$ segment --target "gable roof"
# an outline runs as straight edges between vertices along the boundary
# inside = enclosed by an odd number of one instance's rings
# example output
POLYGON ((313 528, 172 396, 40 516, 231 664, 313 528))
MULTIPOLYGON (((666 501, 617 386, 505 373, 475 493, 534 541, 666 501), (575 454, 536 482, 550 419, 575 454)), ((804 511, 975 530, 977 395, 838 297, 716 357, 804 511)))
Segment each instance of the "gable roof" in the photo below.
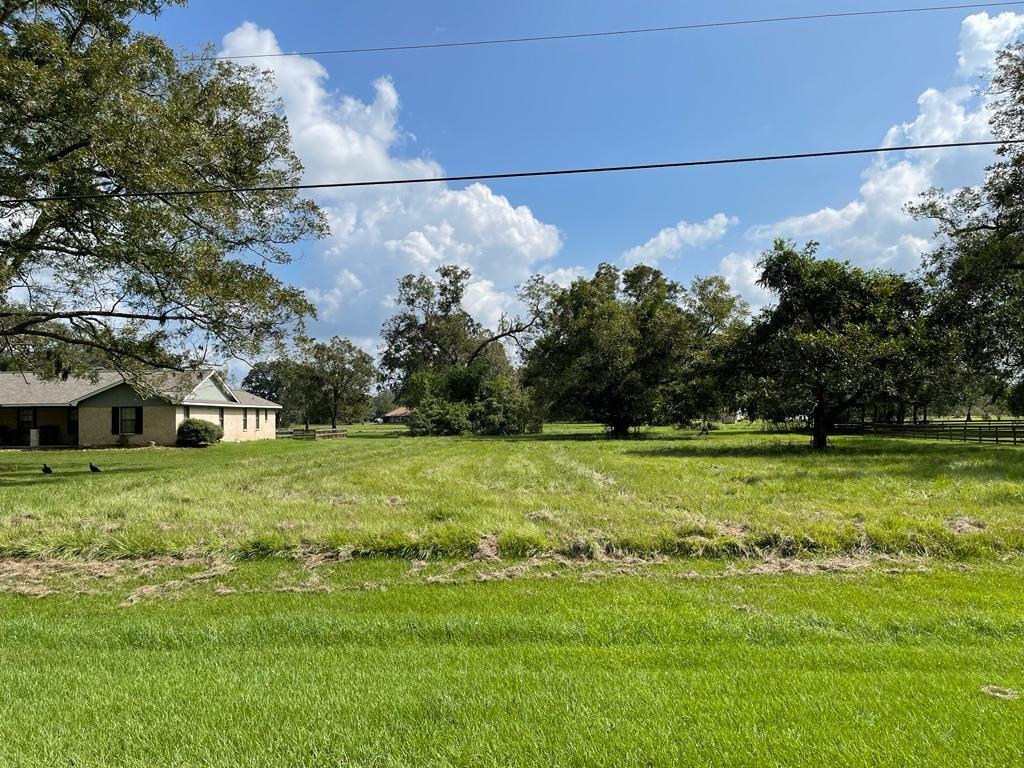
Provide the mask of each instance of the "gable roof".
POLYGON ((411 413, 411 409, 405 406, 401 406, 385 414, 384 413, 384 417, 398 417, 410 414, 411 413))
POLYGON ((253 406, 273 408, 280 408, 281 406, 273 402, 260 397, 244 390, 234 389, 233 393, 238 403, 244 406, 253 406))
MULTIPOLYGON (((52 380, 40 378, 34 374, 15 372, 0 372, 0 407, 48 407, 77 406, 80 402, 126 383, 130 384, 121 373, 113 371, 97 371, 94 377, 74 377, 63 380, 52 380)), ((216 375, 214 371, 155 371, 145 375, 146 383, 159 398, 173 404, 208 403, 194 396, 195 391, 205 382, 216 375)), ((222 402, 209 402, 208 404, 229 407, 248 405, 270 408, 280 408, 276 403, 245 393, 249 401, 245 403, 225 384, 218 379, 214 380, 228 399, 222 402)))
POLYGON ((85 378, 70 378, 66 380, 54 380, 42 379, 34 374, 13 372, 0 372, 0 406, 26 406, 70 405, 87 396, 120 384, 125 380, 118 372, 102 371, 97 373, 96 380, 85 378))

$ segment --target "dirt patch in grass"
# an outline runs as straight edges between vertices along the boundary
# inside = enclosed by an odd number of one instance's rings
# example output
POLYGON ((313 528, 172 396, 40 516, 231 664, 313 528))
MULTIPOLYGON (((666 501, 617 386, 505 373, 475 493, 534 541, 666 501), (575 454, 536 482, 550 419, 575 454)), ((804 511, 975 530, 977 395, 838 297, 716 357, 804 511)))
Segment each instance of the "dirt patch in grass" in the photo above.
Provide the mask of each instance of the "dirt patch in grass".
POLYGON ((74 595, 97 594, 114 589, 131 588, 122 605, 130 605, 148 598, 157 597, 212 580, 233 570, 234 566, 229 561, 200 557, 177 558, 166 556, 141 559, 96 560, 68 560, 47 558, 27 559, 0 559, 0 593, 40 597, 55 595, 74 595), (153 584, 138 584, 139 581, 157 578, 162 574, 183 569, 201 569, 193 573, 153 584), (93 588, 102 584, 104 589, 93 588))
POLYGON ((224 575, 234 570, 234 565, 224 561, 215 561, 205 570, 191 574, 183 578, 151 584, 143 585, 132 590, 120 604, 121 607, 128 607, 144 600, 168 596, 168 595, 201 583, 206 582, 224 575))
POLYGON ((946 526, 952 531, 957 534, 964 534, 977 533, 985 530, 986 526, 984 522, 973 520, 964 516, 957 516, 946 521, 946 526))
POLYGON ((990 685, 986 685, 980 689, 982 693, 992 698, 1003 700, 1014 700, 1019 698, 1020 693, 1016 690, 990 685))
POLYGON ((500 561, 499 552, 499 545, 497 537, 493 535, 484 535, 481 539, 473 556, 474 560, 495 562, 500 561))
POLYGON ((732 563, 724 570, 723 575, 776 575, 787 574, 804 575, 861 573, 873 570, 888 573, 929 572, 923 558, 901 558, 886 556, 841 556, 821 559, 808 559, 769 557, 762 561, 751 564, 732 563))
POLYGON ((353 546, 350 545, 339 549, 325 552, 313 551, 305 548, 301 548, 296 551, 294 559, 301 563, 302 567, 307 570, 311 570, 325 564, 332 563, 346 562, 352 559, 354 550, 353 546))

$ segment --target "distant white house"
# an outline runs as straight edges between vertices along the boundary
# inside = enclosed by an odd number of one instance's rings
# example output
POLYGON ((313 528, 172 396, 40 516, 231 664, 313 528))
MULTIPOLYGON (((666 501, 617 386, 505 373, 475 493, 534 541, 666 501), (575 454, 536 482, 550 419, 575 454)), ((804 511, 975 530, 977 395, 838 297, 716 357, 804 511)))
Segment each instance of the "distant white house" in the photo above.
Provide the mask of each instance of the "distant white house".
POLYGON ((22 373, 0 373, 0 447, 35 446, 45 447, 114 445, 119 443, 171 445, 175 444, 177 428, 187 418, 200 419, 221 425, 226 440, 242 441, 274 438, 281 406, 242 390, 232 389, 214 372, 153 372, 146 379, 150 391, 142 395, 117 372, 99 371, 94 377, 49 380, 22 373))
POLYGON ((396 423, 407 423, 411 420, 412 411, 409 407, 401 406, 385 414, 382 418, 383 422, 391 424, 396 423))

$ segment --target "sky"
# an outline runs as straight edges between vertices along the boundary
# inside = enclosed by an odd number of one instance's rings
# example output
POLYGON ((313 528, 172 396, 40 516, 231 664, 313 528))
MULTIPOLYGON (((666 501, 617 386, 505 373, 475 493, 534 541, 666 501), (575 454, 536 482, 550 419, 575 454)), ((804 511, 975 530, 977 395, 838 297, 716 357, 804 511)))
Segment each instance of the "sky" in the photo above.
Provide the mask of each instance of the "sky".
MULTIPOLYGON (((906 144, 980 140, 990 137, 981 86, 998 50, 1024 34, 1024 2, 1016 10, 960 11, 809 21, 517 45, 259 59, 272 72, 308 182, 348 181, 671 161, 906 144)), ((373 352, 382 322, 392 313, 396 279, 409 272, 432 273, 440 264, 459 263, 473 272, 464 305, 487 326, 515 308, 515 287, 537 273, 563 284, 603 263, 653 265, 684 284, 697 275, 721 274, 757 308, 771 300, 756 284, 758 255, 778 236, 822 242, 820 254, 871 267, 913 271, 932 244, 930 225, 909 219, 903 206, 932 185, 950 189, 979 183, 993 154, 986 148, 734 166, 324 192, 314 196, 329 218, 331 235, 296 248, 296 262, 277 271, 284 281, 305 289, 319 311, 309 330, 318 337, 344 335, 373 352)), ((136 23, 187 52, 211 43, 221 54, 238 55, 581 32, 896 7, 892 1, 723 0, 713 3, 518 0, 504 4, 449 0, 362 3, 325 0, 192 0, 191 4, 136 23)))

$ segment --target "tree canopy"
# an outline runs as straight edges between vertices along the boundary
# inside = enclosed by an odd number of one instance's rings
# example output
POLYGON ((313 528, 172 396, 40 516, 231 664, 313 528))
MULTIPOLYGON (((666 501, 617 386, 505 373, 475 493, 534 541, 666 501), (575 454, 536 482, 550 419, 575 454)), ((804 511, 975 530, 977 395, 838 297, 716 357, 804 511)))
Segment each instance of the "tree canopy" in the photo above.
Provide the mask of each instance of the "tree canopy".
MULTIPOLYGON (((1024 250, 1024 144, 1001 144, 982 186, 965 188, 952 194, 933 189, 910 208, 917 216, 935 221, 940 244, 926 259, 927 274, 933 287, 936 312, 946 326, 957 329, 963 340, 962 350, 969 368, 1009 381, 1024 368, 1024 250)), ((991 131, 997 140, 1014 140, 1024 136, 1024 44, 1018 43, 998 53, 996 72, 988 89, 991 131)))
POLYGON ((898 388, 908 366, 927 337, 924 313, 927 298, 920 284, 896 273, 879 270, 864 270, 836 260, 816 258, 817 243, 811 242, 799 250, 792 242, 779 239, 762 257, 760 285, 776 294, 776 304, 761 311, 733 352, 734 362, 748 376, 745 384, 747 411, 774 420, 806 416, 812 428, 812 447, 825 449, 829 434, 838 419, 853 406, 878 393, 898 388))
POLYGON ((266 73, 207 55, 181 60, 161 38, 134 30, 130 23, 137 14, 155 14, 180 0, 8 0, 0 6, 0 214, 0 347, 19 367, 55 376, 92 369, 97 358, 126 372, 149 367, 193 368, 229 356, 254 356, 287 338, 313 309, 301 291, 281 284, 271 269, 292 259, 290 245, 326 233, 325 219, 316 205, 288 190, 180 196, 157 194, 168 190, 291 185, 301 180, 302 167, 291 147, 288 126, 266 73))
POLYGON ((575 419, 593 419, 608 426, 615 436, 625 436, 633 427, 652 422, 664 396, 663 388, 677 374, 679 362, 688 351, 687 318, 679 305, 680 287, 649 266, 640 265, 623 272, 611 264, 601 264, 592 279, 578 279, 566 288, 554 292, 539 320, 539 333, 525 356, 524 380, 534 389, 548 413, 575 419))
POLYGON ((339 422, 359 421, 369 415, 371 410, 371 390, 378 377, 373 358, 347 339, 335 336, 325 343, 303 338, 289 354, 272 361, 259 362, 250 369, 241 385, 248 391, 281 404, 283 408, 281 421, 286 424, 302 422, 308 427, 311 423, 328 422, 335 428, 339 422))
POLYGON ((437 279, 424 275, 408 274, 399 281, 398 310, 383 326, 380 362, 384 382, 395 391, 397 401, 415 409, 410 428, 418 434, 454 434, 471 431, 491 434, 523 432, 533 424, 529 402, 519 385, 518 377, 503 343, 507 340, 519 342, 535 325, 543 281, 532 280, 520 292, 531 313, 530 319, 502 316, 496 329, 487 329, 467 312, 462 303, 471 274, 466 268, 445 264, 437 269, 437 279))

